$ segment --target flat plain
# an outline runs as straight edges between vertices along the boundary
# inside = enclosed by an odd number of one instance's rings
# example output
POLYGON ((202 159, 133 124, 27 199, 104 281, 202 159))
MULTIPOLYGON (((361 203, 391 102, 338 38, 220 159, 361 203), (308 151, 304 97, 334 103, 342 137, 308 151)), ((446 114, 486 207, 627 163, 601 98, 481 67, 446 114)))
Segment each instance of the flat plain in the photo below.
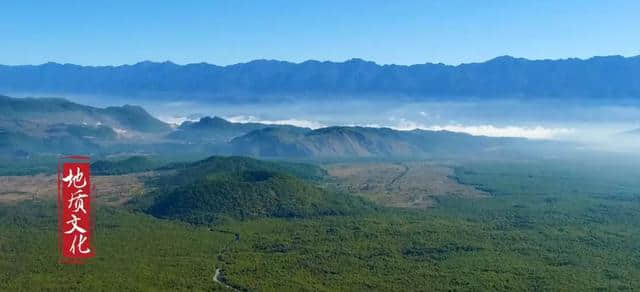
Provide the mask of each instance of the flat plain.
POLYGON ((391 207, 410 208, 426 208, 435 206, 440 197, 452 197, 472 199, 486 198, 489 194, 473 187, 459 183, 454 176, 454 166, 448 166, 440 163, 425 161, 406 161, 404 162, 388 162, 338 163, 325 166, 333 179, 331 186, 348 193, 362 196, 382 205, 391 207))

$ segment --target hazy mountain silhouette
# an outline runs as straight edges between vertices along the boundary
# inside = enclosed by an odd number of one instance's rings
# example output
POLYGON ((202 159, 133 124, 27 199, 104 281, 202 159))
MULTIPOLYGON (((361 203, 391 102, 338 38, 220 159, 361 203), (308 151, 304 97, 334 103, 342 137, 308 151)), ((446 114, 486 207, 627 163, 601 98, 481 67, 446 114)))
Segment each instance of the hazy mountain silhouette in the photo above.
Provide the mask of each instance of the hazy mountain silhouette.
POLYGON ((140 106, 129 105, 98 108, 76 103, 60 98, 14 98, 0 95, 0 128, 8 128, 9 122, 18 128, 34 123, 43 125, 64 124, 75 124, 91 126, 107 126, 132 131, 153 133, 170 131, 170 126, 152 116, 140 106))
POLYGON ((266 60, 259 60, 227 66, 218 66, 204 63, 180 65, 169 62, 158 63, 145 61, 134 65, 110 66, 81 66, 69 64, 48 63, 40 65, 0 66, 0 92, 14 92, 60 94, 84 94, 117 95, 144 98, 181 98, 231 101, 235 100, 272 99, 287 97, 310 98, 345 96, 360 97, 369 99, 387 96, 404 96, 417 98, 434 97, 499 97, 630 98, 640 98, 640 56, 632 57, 611 56, 586 59, 532 60, 503 56, 481 63, 464 64, 456 66, 429 63, 408 66, 392 65, 380 65, 359 59, 342 62, 330 62, 308 61, 300 63, 266 60))
POLYGON ((236 154, 260 157, 332 158, 359 157, 426 157, 434 155, 448 155, 464 153, 468 154, 487 154, 487 151, 494 151, 506 148, 510 148, 525 144, 530 146, 536 144, 525 139, 515 138, 494 138, 444 131, 426 131, 422 130, 400 131, 387 128, 352 127, 328 127, 314 130, 304 129, 266 128, 253 131, 234 139, 230 142, 232 151, 236 154))
POLYGON ((84 105, 57 98, 15 98, 0 96, 0 155, 11 155, 15 152, 28 153, 67 153, 71 152, 90 153, 102 147, 109 148, 112 144, 120 141, 122 137, 140 137, 139 140, 151 135, 163 135, 172 130, 170 126, 147 113, 142 107, 129 105, 99 108, 84 105))
POLYGON ((174 152, 178 148, 184 156, 189 153, 210 154, 232 154, 262 157, 301 158, 306 159, 381 157, 422 157, 455 155, 459 154, 484 156, 507 149, 516 150, 524 146, 530 148, 541 143, 518 138, 494 138, 444 131, 426 131, 422 130, 402 131, 385 128, 338 126, 315 129, 304 128, 287 125, 271 125, 256 123, 233 123, 218 117, 204 117, 196 122, 186 122, 175 129, 151 116, 142 107, 127 105, 120 107, 97 108, 54 98, 13 98, 0 96, 0 155, 12 156, 16 153, 39 154, 51 154, 72 152, 109 154, 124 153, 148 154, 174 152))
POLYGON ((212 117, 206 116, 195 122, 187 121, 182 123, 176 130, 167 135, 167 138, 172 139, 181 140, 185 142, 202 143, 215 143, 228 142, 232 139, 252 131, 269 127, 288 128, 294 128, 293 126, 285 125, 269 125, 258 123, 233 123, 219 117, 212 117))

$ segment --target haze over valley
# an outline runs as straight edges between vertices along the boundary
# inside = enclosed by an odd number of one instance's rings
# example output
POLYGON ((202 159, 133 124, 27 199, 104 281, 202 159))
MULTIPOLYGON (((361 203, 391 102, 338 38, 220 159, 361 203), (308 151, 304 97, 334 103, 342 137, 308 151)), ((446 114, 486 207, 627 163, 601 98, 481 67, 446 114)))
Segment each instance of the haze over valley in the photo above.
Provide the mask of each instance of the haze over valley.
POLYGON ((640 291, 640 33, 640 1, 463 1, 459 0, 405 1, 200 1, 22 1, 6 1, 0 11, 0 256, 0 291, 640 291))
POLYGON ((587 59, 533 60, 503 56, 484 62, 451 66, 430 63, 408 66, 380 65, 359 59, 342 62, 323 62, 311 61, 300 63, 260 60, 230 66, 217 66, 204 63, 180 65, 169 62, 160 63, 142 62, 133 65, 93 67, 51 63, 34 66, 0 66, 0 92, 19 97, 61 97, 78 103, 101 107, 129 104, 140 105, 157 118, 176 127, 185 121, 197 121, 204 116, 219 116, 233 122, 290 125, 315 129, 330 126, 386 127, 398 130, 443 130, 495 137, 518 137, 534 139, 550 139, 585 143, 592 147, 613 151, 631 151, 636 140, 624 138, 617 144, 608 143, 611 137, 640 128, 640 103, 634 98, 640 91, 640 86, 634 78, 640 70, 640 57, 596 57, 587 59))

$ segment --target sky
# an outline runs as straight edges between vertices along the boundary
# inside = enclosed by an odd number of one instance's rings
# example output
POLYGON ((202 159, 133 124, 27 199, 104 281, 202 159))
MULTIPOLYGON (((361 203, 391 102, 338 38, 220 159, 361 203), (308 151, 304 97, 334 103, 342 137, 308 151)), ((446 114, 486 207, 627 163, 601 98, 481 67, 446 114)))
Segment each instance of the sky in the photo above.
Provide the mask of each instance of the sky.
POLYGON ((415 64, 427 62, 453 64, 480 62, 503 55, 535 59, 579 57, 586 58, 598 55, 640 56, 640 1, 590 1, 586 0, 540 1, 458 1, 454 0, 432 1, 240 1, 38 1, 5 1, 0 10, 0 64, 40 64, 48 62, 71 63, 85 65, 111 65, 132 64, 145 60, 174 62, 180 64, 204 62, 221 65, 240 63, 256 59, 274 59, 300 62, 308 59, 338 61, 360 58, 383 64, 415 64))

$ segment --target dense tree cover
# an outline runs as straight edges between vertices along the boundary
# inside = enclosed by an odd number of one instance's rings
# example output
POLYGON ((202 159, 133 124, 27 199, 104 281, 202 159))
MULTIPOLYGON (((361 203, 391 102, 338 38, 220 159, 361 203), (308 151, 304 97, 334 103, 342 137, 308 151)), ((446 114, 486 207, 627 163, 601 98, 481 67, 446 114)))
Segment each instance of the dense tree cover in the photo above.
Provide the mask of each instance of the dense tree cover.
POLYGON ((95 229, 93 233, 92 244, 97 256, 83 265, 64 265, 58 263, 55 202, 24 202, 17 205, 0 205, 0 291, 62 291, 77 290, 100 291, 224 291, 223 287, 213 282, 212 278, 217 262, 216 253, 234 238, 232 234, 191 226, 180 222, 161 220, 148 215, 110 208, 97 208, 95 229))
POLYGON ((454 198, 439 198, 439 207, 424 211, 391 210, 354 217, 332 217, 292 221, 277 219, 262 219, 238 223, 229 228, 241 234, 242 238, 226 251, 223 258, 228 282, 235 286, 264 291, 371 291, 468 291, 577 291, 614 290, 631 291, 640 287, 640 185, 637 161, 593 162, 578 161, 492 162, 468 163, 458 169, 456 176, 463 182, 481 186, 493 195, 489 198, 474 200, 454 198))
POLYGON ((164 218, 175 218, 194 223, 209 223, 215 221, 221 215, 229 216, 240 219, 245 219, 259 217, 305 217, 327 215, 338 215, 351 214, 374 208, 371 204, 360 198, 344 194, 334 193, 319 188, 293 177, 277 173, 262 171, 245 171, 238 174, 218 174, 189 184, 176 187, 168 191, 161 189, 162 194, 158 196, 153 204, 148 210, 153 215, 164 218))
POLYGON ((281 161, 268 161, 238 156, 231 156, 227 157, 217 156, 213 156, 206 159, 198 161, 187 166, 193 175, 180 177, 185 178, 194 178, 206 176, 213 173, 250 171, 266 171, 284 173, 294 176, 301 179, 316 180, 327 177, 327 172, 322 168, 312 164, 281 161))
MULTIPOLYGON (((222 268, 224 281, 232 286, 251 291, 441 291, 468 290, 505 291, 552 291, 633 290, 640 286, 640 181, 640 169, 635 161, 597 163, 578 161, 479 161, 471 163, 460 163, 455 175, 461 182, 477 185, 490 192, 491 196, 483 199, 439 198, 437 208, 425 210, 385 209, 342 216, 282 217, 265 217, 226 220, 213 227, 186 224, 173 220, 163 220, 136 212, 99 208, 96 217, 97 258, 82 266, 64 266, 57 264, 55 249, 55 209, 52 202, 36 202, 0 206, 0 290, 67 289, 120 290, 208 290, 224 288, 211 280, 216 267, 222 268)), ((225 171, 207 175, 213 183, 225 176, 236 176, 231 184, 265 183, 282 173, 244 169, 238 172, 225 171)))
POLYGON ((194 223, 211 223, 224 216, 242 219, 261 217, 301 217, 351 214, 375 208, 372 204, 360 198, 325 190, 304 181, 303 179, 318 179, 326 175, 325 171, 316 166, 294 163, 261 161, 242 157, 212 157, 201 161, 177 167, 177 172, 161 177, 154 182, 157 189, 145 200, 154 200, 150 207, 146 209, 149 213, 162 218, 175 218, 194 223))
POLYGON ((154 158, 143 156, 134 156, 123 159, 114 161, 106 160, 100 160, 95 162, 91 164, 91 170, 93 174, 100 175, 114 175, 153 170, 159 166, 162 162, 152 159, 154 158))

